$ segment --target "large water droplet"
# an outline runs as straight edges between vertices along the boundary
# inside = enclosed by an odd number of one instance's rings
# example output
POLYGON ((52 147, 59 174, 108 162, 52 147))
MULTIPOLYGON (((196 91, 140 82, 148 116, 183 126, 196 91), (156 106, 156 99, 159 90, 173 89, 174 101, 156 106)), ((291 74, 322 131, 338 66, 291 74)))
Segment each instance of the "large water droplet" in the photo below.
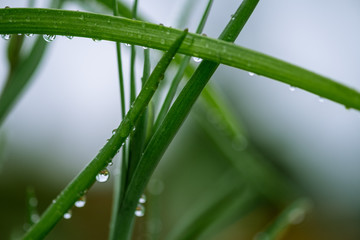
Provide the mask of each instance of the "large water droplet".
POLYGON ((106 182, 109 178, 110 174, 107 168, 105 168, 99 172, 96 177, 96 180, 99 182, 106 182))
POLYGON ((26 33, 25 36, 27 37, 31 37, 35 35, 32 33, 26 33))
POLYGON ((292 92, 293 92, 297 89, 293 86, 289 86, 289 90, 292 92))
POLYGON ((52 42, 56 37, 56 35, 49 35, 45 34, 44 36, 43 34, 43 39, 47 42, 52 42))
POLYGON ((143 193, 139 199, 139 203, 143 204, 144 203, 146 202, 146 195, 144 194, 143 193))
POLYGON ((11 35, 9 34, 1 34, 1 38, 5 39, 3 40, 7 40, 11 39, 11 35))
POLYGON ((84 196, 86 195, 82 196, 76 201, 74 205, 79 208, 81 208, 85 206, 86 202, 86 196, 84 196))
POLYGON ((197 57, 193 57, 193 60, 196 62, 201 62, 203 60, 201 58, 197 57))
POLYGON ((142 204, 138 204, 135 210, 135 215, 138 217, 143 217, 145 214, 145 208, 142 204))
POLYGON ((70 210, 66 212, 63 216, 64 219, 70 219, 72 216, 72 211, 70 210))
POLYGON ((248 72, 249 76, 255 76, 255 73, 251 72, 248 72))
POLYGON ((117 129, 113 129, 112 131, 112 135, 114 135, 116 133, 117 129))

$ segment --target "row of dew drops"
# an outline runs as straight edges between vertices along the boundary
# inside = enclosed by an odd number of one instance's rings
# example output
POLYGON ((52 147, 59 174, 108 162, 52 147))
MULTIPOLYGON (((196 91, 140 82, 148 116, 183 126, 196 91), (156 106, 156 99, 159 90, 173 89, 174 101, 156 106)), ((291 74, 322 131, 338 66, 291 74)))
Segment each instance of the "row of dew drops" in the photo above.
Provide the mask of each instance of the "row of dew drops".
MULTIPOLYGON (((56 39, 56 35, 54 35, 44 34, 43 37, 44 40, 49 43, 55 40, 56 39)), ((1 38, 5 40, 10 40, 12 35, 10 34, 1 34, 1 38)), ((202 59, 198 57, 193 57, 191 58, 195 61, 193 62, 199 63, 203 60, 202 59)), ((35 35, 32 33, 27 33, 23 35, 27 36, 25 37, 31 37, 35 35)), ((73 36, 65 36, 66 38, 70 40, 74 38, 73 36)), ((92 40, 95 42, 99 42, 102 40, 94 38, 92 40)), ((131 44, 125 43, 124 45, 130 48, 131 44)), ((163 44, 166 42, 162 41, 160 42, 163 44)), ((144 49, 147 49, 147 47, 143 46, 144 49)), ((20 35, 22 34, 17 34, 20 35)), ((163 38, 162 40, 164 40, 163 38)))

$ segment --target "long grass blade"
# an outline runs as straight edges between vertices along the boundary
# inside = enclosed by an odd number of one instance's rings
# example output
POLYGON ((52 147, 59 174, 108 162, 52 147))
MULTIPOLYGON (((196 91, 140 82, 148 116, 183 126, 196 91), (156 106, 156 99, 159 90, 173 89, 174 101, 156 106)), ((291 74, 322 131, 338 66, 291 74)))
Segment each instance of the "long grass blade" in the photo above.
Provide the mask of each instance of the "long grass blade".
MULTIPOLYGON (((36 34, 47 34, 83 37, 123 42, 130 44, 139 45, 162 50, 168 49, 177 36, 181 34, 179 30, 140 21, 98 14, 73 11, 46 9, 23 9, 11 8, 9 9, 0 9, 0 34, 27 33, 30 31, 36 34)), ((218 40, 195 34, 188 34, 188 35, 179 51, 181 53, 198 57, 241 69, 274 79, 295 87, 300 88, 320 96, 342 104, 348 108, 352 108, 360 110, 360 93, 353 89, 336 82, 330 79, 283 61, 236 45, 222 40, 218 40)))

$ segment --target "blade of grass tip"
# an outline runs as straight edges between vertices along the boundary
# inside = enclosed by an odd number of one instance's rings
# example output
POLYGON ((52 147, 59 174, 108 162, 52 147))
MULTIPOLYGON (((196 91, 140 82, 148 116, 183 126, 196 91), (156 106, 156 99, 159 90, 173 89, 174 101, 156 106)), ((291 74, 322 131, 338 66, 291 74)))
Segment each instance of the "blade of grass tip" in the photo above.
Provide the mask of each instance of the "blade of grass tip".
POLYGON ((30 82, 32 76, 39 65, 42 59, 44 54, 47 47, 46 43, 40 35, 36 40, 28 56, 23 59, 9 77, 6 85, 3 89, 0 98, 0 126, 5 119, 7 115, 11 110, 22 93, 30 82))
MULTIPOLYGON (((115 170, 120 174, 115 174, 114 186, 113 195, 112 212, 111 217, 109 235, 110 239, 113 234, 115 226, 116 216, 117 211, 121 201, 124 195, 125 190, 125 186, 127 175, 126 176, 127 171, 128 161, 127 146, 126 141, 121 149, 121 157, 122 155, 121 161, 118 166, 114 166, 118 169, 115 170)), ((118 68, 119 86, 120 94, 121 118, 124 119, 126 110, 125 103, 125 98, 124 81, 122 63, 121 44, 118 42, 116 42, 116 49, 118 68)), ((117 0, 113 0, 113 12, 114 16, 118 16, 118 7, 117 0)))
POLYGON ((248 206, 250 202, 254 205, 256 196, 257 195, 248 190, 241 178, 236 171, 232 170, 223 175, 217 181, 212 184, 211 188, 204 192, 196 199, 194 204, 188 207, 186 211, 173 226, 171 231, 164 239, 173 240, 197 239, 206 232, 210 232, 209 228, 218 224, 227 222, 242 213, 249 211, 252 207, 248 206), (234 209, 234 205, 235 201, 237 204, 241 203, 241 208, 234 209), (240 184, 229 184, 229 182, 237 182, 240 184), (217 189, 216 193, 213 189, 217 189))
MULTIPOLYGON (((166 96, 154 125, 153 132, 155 132, 164 118, 168 110, 169 109, 175 95, 180 82, 184 75, 186 69, 189 64, 191 57, 192 56, 184 56, 180 64, 180 66, 172 82, 168 92, 166 96)), ((203 31, 204 27, 209 15, 213 1, 214 0, 209 0, 196 31, 199 35, 203 31)))
MULTIPOLYGON (((0 9, 0 34, 27 33, 30 31, 36 34, 46 34, 72 36, 92 38, 114 41, 118 41, 130 44, 134 44, 161 50, 167 50, 180 32, 180 30, 140 21, 87 12, 47 9, 11 8, 7 9, 0 9)), ((189 34, 182 47, 179 49, 179 53, 189 55, 216 62, 241 69, 282 82, 295 87, 300 88, 343 105, 347 108, 352 108, 360 110, 360 93, 353 89, 328 78, 289 63, 261 53, 224 41, 210 38, 196 34, 189 34)))
MULTIPOLYGON (((164 75, 164 73, 172 60, 172 59, 181 45, 186 36, 187 32, 187 30, 185 30, 181 36, 175 41, 169 50, 165 53, 156 66, 146 82, 145 83, 142 89, 142 91, 147 90, 149 87, 149 83, 154 82, 154 79, 162 79, 164 75)), ((118 226, 113 228, 113 231, 110 237, 110 239, 118 239, 117 231, 119 224, 120 219, 118 214, 114 215, 117 216, 112 220, 115 222, 112 222, 113 226, 118 226)), ((140 98, 140 94, 139 97, 137 98, 140 98)))
POLYGON ((41 239, 49 232, 62 217, 67 210, 72 207, 76 200, 83 195, 86 190, 88 190, 95 181, 96 175, 109 164, 129 135, 155 92, 160 81, 172 58, 176 53, 182 42, 186 36, 187 31, 186 29, 176 41, 175 41, 173 46, 168 50, 169 54, 165 55, 154 70, 143 88, 140 92, 134 103, 115 132, 96 156, 73 180, 58 196, 42 215, 40 219, 26 234, 23 239, 41 239))
POLYGON ((292 225, 301 223, 305 217, 305 216, 311 209, 312 205, 310 199, 298 199, 282 211, 279 216, 275 219, 273 223, 268 226, 263 232, 257 234, 254 239, 257 240, 272 240, 279 239, 279 236, 284 233, 284 231, 292 225))
MULTIPOLYGON (((124 200, 120 209, 119 217, 120 221, 118 225, 117 232, 118 239, 122 240, 126 240, 130 239, 132 226, 134 217, 134 212, 137 202, 159 161, 173 138, 187 116, 192 106, 215 71, 219 64, 211 61, 202 61, 192 77, 188 82, 175 101, 161 125, 149 142, 136 169, 126 192, 124 200)), ((227 41, 234 41, 255 8, 259 0, 244 0, 220 36, 223 39, 227 41)))

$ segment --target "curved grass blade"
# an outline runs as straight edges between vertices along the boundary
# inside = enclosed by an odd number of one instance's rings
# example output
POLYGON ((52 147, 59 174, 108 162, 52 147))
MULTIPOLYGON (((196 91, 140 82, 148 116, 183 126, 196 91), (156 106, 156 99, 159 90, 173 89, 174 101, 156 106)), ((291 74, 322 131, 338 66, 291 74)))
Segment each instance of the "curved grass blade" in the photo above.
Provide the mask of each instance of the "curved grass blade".
MULTIPOLYGON (((168 49, 172 43, 180 33, 180 30, 134 20, 97 14, 73 11, 46 9, 21 9, 12 8, 8 9, 0 9, 0 34, 25 33, 46 34, 84 37, 123 42, 130 44, 139 45, 162 50, 168 49)), ((342 104, 348 108, 352 108, 360 110, 360 93, 353 89, 345 86, 330 79, 283 61, 236 45, 222 40, 218 40, 195 34, 189 34, 178 52, 185 54, 216 62, 241 69, 274 79, 295 87, 300 88, 320 96, 342 104)))
MULTIPOLYGON (((220 63, 207 61, 203 61, 199 66, 192 77, 188 82, 172 106, 160 127, 154 134, 146 148, 127 189, 124 200, 120 209, 119 216, 120 221, 118 225, 117 232, 118 239, 122 240, 126 240, 130 239, 134 216, 134 211, 136 207, 137 201, 141 195, 155 168, 173 138, 187 116, 192 106, 211 77, 220 63)), ((234 19, 231 20, 219 38, 233 42, 247 21, 259 0, 244 0, 234 15, 234 19)))
POLYGON ((303 220, 305 216, 311 209, 311 202, 307 199, 299 199, 294 202, 282 211, 279 216, 275 219, 273 223, 268 226, 264 231, 258 234, 255 238, 255 240, 274 240, 278 238, 287 228, 295 224, 299 224, 303 220))
POLYGON ((83 195, 84 191, 90 188, 95 181, 96 176, 100 170, 107 166, 112 159, 117 153, 119 149, 132 131, 137 121, 145 109, 157 88, 158 84, 176 52, 183 41, 187 33, 186 29, 174 43, 155 68, 145 85, 126 115, 114 134, 99 152, 97 155, 63 191, 58 196, 54 202, 50 205, 41 217, 39 222, 30 229, 24 237, 24 239, 39 239, 44 237, 55 225, 62 217, 63 214, 74 204, 77 199, 83 195))

